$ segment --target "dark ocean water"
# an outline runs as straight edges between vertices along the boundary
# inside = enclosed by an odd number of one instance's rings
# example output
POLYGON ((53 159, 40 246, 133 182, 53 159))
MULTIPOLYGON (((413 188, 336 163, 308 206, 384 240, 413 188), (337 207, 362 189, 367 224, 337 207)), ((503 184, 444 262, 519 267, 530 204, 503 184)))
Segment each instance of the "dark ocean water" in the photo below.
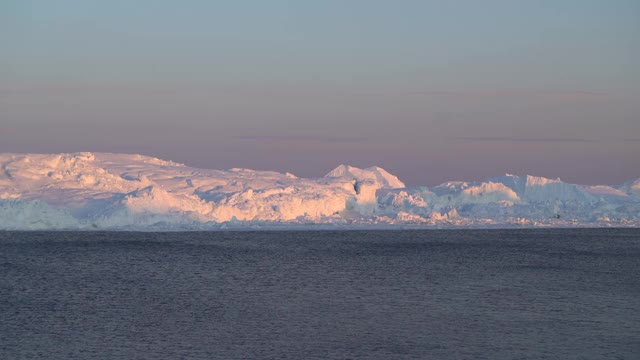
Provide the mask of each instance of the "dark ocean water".
POLYGON ((640 229, 573 229, 567 230, 358 231, 137 233, 123 232, 0 232, 0 359, 640 359, 640 229))

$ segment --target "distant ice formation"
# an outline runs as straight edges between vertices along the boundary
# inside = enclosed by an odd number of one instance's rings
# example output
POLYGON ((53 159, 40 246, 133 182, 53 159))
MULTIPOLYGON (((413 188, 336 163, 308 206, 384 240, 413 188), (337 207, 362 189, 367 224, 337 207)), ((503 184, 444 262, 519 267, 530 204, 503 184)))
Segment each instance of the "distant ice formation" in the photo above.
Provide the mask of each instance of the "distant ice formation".
POLYGON ((640 226, 640 179, 615 186, 582 186, 540 177, 507 175, 476 182, 450 181, 434 187, 408 187, 395 176, 377 166, 362 169, 342 164, 321 178, 304 179, 287 173, 233 169, 225 171, 192 168, 184 165, 147 156, 105 153, 72 153, 68 154, 0 154, 0 230, 55 229, 120 229, 143 230, 319 227, 323 228, 362 227, 384 228, 415 227, 626 226, 640 226))

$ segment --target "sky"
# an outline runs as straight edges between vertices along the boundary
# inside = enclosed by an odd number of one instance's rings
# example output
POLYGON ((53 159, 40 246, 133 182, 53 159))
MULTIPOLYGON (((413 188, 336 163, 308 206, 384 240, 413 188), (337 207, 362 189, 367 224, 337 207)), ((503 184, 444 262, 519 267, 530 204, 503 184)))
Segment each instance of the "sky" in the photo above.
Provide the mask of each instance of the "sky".
POLYGON ((341 163, 362 167, 380 165, 410 185, 435 185, 448 180, 478 180, 507 173, 538 175, 582 184, 616 184, 640 177, 640 2, 636 0, 444 1, 412 0, 235 1, 1 0, 0 5, 0 152, 51 153, 55 152, 100 151, 144 154, 206 168, 225 169, 236 167, 290 172, 303 177, 320 177, 341 163))

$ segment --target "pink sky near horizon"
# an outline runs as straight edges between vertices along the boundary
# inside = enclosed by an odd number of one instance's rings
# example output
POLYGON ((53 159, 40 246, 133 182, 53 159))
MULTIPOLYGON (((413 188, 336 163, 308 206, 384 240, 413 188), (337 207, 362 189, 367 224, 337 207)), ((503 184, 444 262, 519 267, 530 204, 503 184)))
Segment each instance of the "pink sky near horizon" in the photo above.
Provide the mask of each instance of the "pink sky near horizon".
POLYGON ((146 154, 201 167, 222 169, 240 167, 290 172, 303 177, 321 176, 341 163, 362 167, 380 165, 410 185, 434 185, 447 180, 477 180, 510 172, 560 178, 573 183, 616 184, 640 177, 640 63, 640 3, 623 0, 612 2, 567 0, 520 3, 494 0, 483 2, 406 1, 403 6, 381 1, 270 2, 181 4, 170 2, 85 1, 33 2, 10 0, 0 4, 0 66, 0 152, 54 152, 99 151, 146 154))

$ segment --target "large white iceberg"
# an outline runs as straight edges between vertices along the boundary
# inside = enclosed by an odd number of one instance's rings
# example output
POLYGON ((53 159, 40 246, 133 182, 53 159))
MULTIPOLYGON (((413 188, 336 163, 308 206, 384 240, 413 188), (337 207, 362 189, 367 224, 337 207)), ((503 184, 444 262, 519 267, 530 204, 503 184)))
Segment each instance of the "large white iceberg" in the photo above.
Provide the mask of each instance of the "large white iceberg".
POLYGON ((306 179, 289 174, 245 169, 215 170, 193 168, 177 163, 141 155, 101 153, 72 153, 68 154, 0 154, 0 229, 172 229, 271 228, 308 226, 331 227, 435 227, 462 226, 484 227, 527 226, 640 226, 640 179, 616 186, 585 186, 565 183, 558 179, 509 175, 473 182, 452 181, 433 187, 408 187, 395 176, 376 166, 363 169, 342 164, 323 177, 306 179))

